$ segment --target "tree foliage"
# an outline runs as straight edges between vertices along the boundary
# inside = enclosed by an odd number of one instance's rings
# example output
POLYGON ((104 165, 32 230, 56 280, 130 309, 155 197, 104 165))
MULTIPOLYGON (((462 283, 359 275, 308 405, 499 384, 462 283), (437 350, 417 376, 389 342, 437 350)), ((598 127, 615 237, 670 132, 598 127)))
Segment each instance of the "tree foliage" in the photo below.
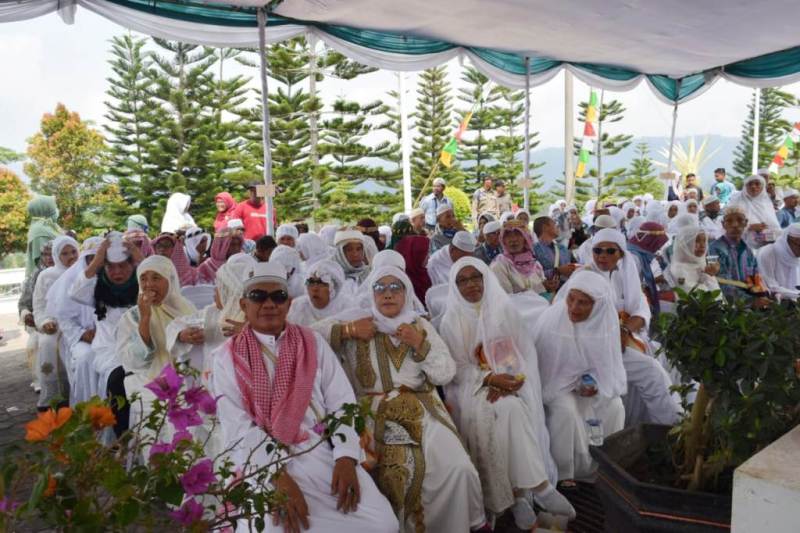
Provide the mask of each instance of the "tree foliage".
POLYGON ((80 230, 89 225, 85 217, 84 208, 91 203, 91 198, 106 186, 103 181, 105 157, 107 148, 102 134, 80 119, 79 113, 69 111, 64 105, 59 103, 52 114, 46 112, 41 121, 40 130, 29 139, 27 151, 28 161, 24 166, 25 173, 31 178, 31 185, 33 190, 42 194, 55 196, 61 213, 61 225, 66 228, 80 230))
POLYGON ((0 166, 0 250, 2 255, 14 252, 20 252, 25 251, 27 241, 26 237, 27 223, 26 219, 27 213, 26 207, 30 196, 27 188, 18 176, 8 168, 0 166))
MULTIPOLYGON (((766 88, 761 90, 759 114, 760 119, 759 130, 758 162, 757 168, 767 167, 774 156, 778 146, 792 127, 790 122, 782 117, 783 111, 789 107, 796 105, 797 99, 789 93, 777 88, 766 88)), ((754 131, 755 105, 755 93, 748 107, 748 115, 742 127, 741 139, 734 152, 734 161, 733 166, 736 173, 741 177, 749 176, 752 172, 753 135, 754 131)))
POLYGON ((663 198, 664 186, 657 176, 653 163, 649 156, 649 148, 647 143, 639 143, 636 147, 636 158, 632 160, 629 168, 620 176, 619 176, 615 185, 619 193, 627 198, 648 193, 652 194, 656 198, 663 198))

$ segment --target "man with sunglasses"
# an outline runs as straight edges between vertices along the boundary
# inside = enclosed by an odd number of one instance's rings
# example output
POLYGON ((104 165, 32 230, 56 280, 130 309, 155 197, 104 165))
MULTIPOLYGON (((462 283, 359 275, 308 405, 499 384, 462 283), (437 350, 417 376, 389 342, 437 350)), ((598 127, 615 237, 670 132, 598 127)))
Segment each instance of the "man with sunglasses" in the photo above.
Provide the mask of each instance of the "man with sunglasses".
POLYGON ((340 426, 336 433, 345 436, 318 443, 323 438, 318 429, 325 416, 340 411, 344 405, 356 403, 353 390, 335 354, 321 336, 307 328, 289 323, 285 320, 291 303, 285 271, 279 264, 257 263, 244 285, 244 294, 240 302, 248 323, 243 330, 215 352, 211 387, 220 397, 218 411, 225 447, 232 448, 230 456, 236 467, 243 468, 249 460, 252 467, 263 467, 286 453, 267 450, 269 441, 277 441, 285 445, 292 454, 304 453, 287 459, 270 481, 286 499, 272 516, 273 524, 287 532, 314 531, 396 532, 399 526, 389 503, 380 493, 372 480, 358 463, 361 456, 358 435, 351 426, 340 426))

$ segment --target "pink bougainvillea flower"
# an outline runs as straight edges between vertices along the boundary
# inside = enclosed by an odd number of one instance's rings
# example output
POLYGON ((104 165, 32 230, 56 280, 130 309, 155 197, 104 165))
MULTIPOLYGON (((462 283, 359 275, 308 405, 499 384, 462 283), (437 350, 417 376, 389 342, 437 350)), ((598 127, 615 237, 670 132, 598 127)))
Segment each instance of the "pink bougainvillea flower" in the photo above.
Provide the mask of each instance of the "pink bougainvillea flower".
POLYGON ((11 513, 15 512, 18 507, 20 506, 20 502, 12 500, 7 497, 3 497, 0 501, 0 513, 11 513))
POLYGON ((186 493, 190 495, 196 495, 205 493, 211 484, 216 482, 216 477, 213 471, 213 461, 210 459, 204 459, 193 466, 184 474, 181 476, 180 481, 186 493))
POLYGON ((196 408, 203 413, 208 415, 212 415, 216 414, 216 408, 217 400, 210 395, 203 387, 197 386, 186 391, 184 396, 187 403, 196 408))
POLYGON ((184 378, 176 372, 175 368, 171 365, 167 364, 159 375, 151 382, 145 385, 159 400, 165 401, 174 402, 183 384, 184 378))
POLYGON ((172 403, 167 413, 168 419, 178 432, 183 431, 190 427, 202 425, 203 421, 196 409, 191 407, 187 408, 182 408, 172 403))
POLYGON ((189 431, 185 430, 177 431, 173 437, 172 444, 173 446, 177 446, 180 442, 185 441, 192 441, 193 439, 192 435, 189 431))
POLYGON ((326 430, 326 426, 323 422, 318 422, 312 428, 315 433, 320 436, 324 434, 326 430))
POLYGON ((196 523, 202 518, 204 510, 203 506, 194 499, 188 499, 183 504, 180 509, 170 512, 169 514, 172 519, 184 526, 190 526, 196 523))
POLYGON ((175 448, 175 443, 157 442, 150 447, 149 455, 149 459, 152 459, 155 455, 162 454, 167 454, 173 452, 175 448))

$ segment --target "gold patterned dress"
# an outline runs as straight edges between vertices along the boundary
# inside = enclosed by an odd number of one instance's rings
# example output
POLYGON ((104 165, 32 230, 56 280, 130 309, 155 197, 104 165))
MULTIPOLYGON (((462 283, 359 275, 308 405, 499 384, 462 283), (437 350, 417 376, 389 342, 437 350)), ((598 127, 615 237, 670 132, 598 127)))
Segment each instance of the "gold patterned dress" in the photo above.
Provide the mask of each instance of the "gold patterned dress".
POLYGON ((371 341, 341 340, 341 325, 320 323, 319 331, 328 331, 331 345, 338 354, 359 398, 369 398, 374 418, 368 422, 372 440, 365 447, 373 465, 372 472, 380 489, 392 504, 405 532, 465 532, 486 523, 479 477, 461 442, 451 418, 434 387, 450 382, 455 373, 455 364, 446 346, 431 324, 419 318, 414 325, 422 330, 426 339, 419 353, 393 337, 379 332, 371 341))

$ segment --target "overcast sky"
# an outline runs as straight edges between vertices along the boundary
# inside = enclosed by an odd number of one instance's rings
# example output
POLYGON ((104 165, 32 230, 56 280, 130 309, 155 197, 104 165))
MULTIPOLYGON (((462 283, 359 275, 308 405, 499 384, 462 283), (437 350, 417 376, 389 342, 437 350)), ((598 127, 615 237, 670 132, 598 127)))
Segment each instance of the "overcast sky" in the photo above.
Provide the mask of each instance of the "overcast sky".
MULTIPOLYGON (((0 25, 0 72, 4 73, 0 97, 0 145, 20 151, 25 150, 25 140, 36 131, 42 114, 53 110, 57 102, 62 102, 85 118, 102 125, 107 81, 110 38, 128 30, 86 10, 78 10, 76 23, 71 26, 64 24, 56 14, 28 21, 0 25)), ((715 134, 738 137, 753 90, 720 80, 703 95, 681 106, 677 129, 678 136, 715 134)), ((625 120, 614 126, 615 130, 637 136, 669 136, 672 109, 654 96, 648 86, 643 83, 629 92, 612 94, 627 106, 625 120)), ((542 147, 563 146, 563 102, 564 84, 562 75, 532 90, 533 130, 538 131, 542 147)), ((344 93, 349 98, 364 101, 383 97, 387 91, 397 87, 397 78, 392 72, 380 71, 349 82, 325 81, 323 97, 329 100, 344 93)), ((575 102, 588 97, 589 88, 575 80, 575 102)), ((450 80, 457 85, 461 66, 454 60, 449 66, 450 80)), ((786 115, 791 120, 800 120, 800 110, 793 110, 786 115)), ((800 83, 785 88, 795 94, 800 94, 800 83)), ((408 87, 414 88, 417 76, 410 73, 408 87)), ((412 89, 410 107, 415 103, 412 89)), ((576 122, 576 133, 581 130, 576 122)))

